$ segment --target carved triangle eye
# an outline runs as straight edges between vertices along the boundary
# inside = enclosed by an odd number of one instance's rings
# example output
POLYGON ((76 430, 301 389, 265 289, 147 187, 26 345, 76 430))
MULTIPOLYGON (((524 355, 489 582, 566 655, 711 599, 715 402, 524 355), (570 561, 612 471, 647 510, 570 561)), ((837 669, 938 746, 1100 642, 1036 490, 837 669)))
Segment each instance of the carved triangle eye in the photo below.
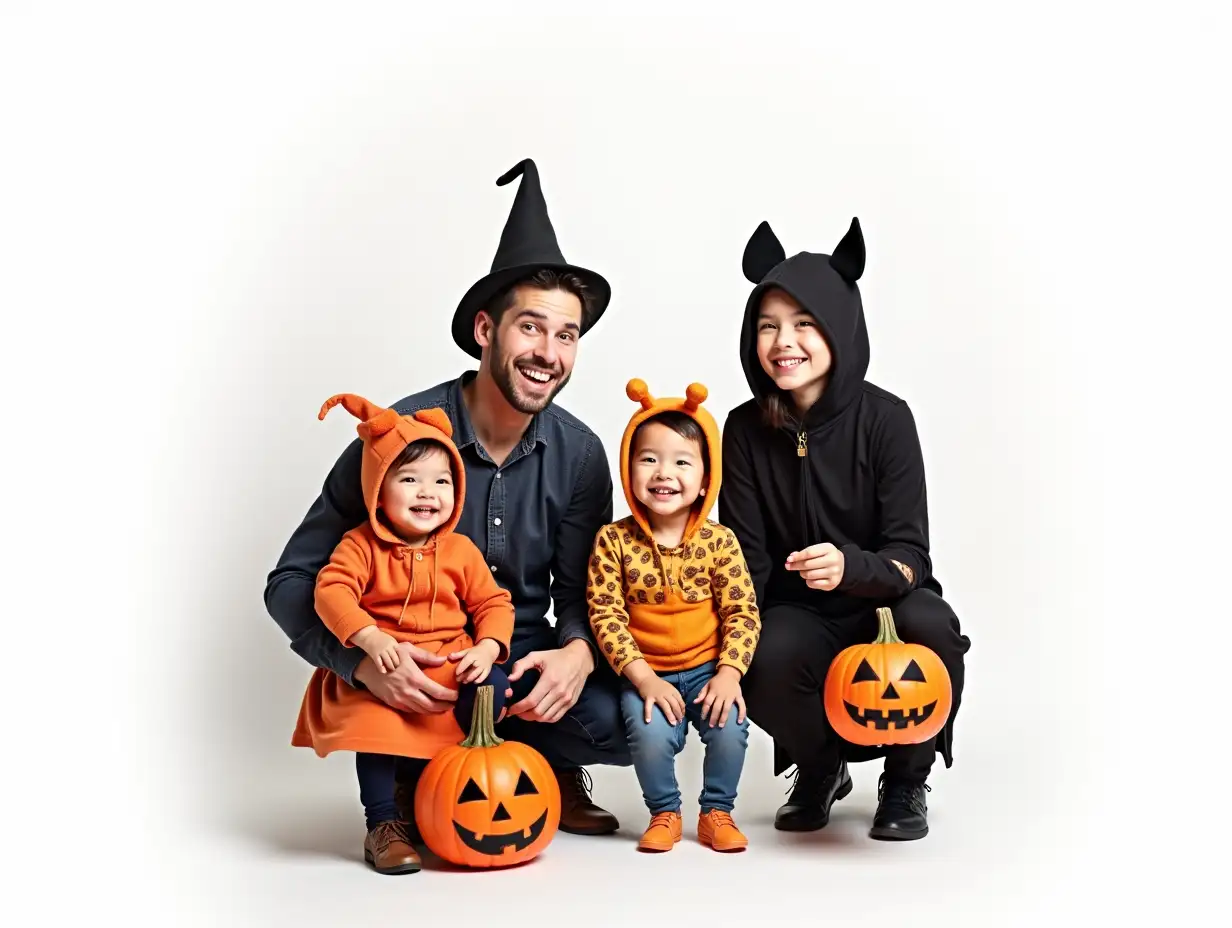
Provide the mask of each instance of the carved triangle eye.
POLYGON ((467 783, 459 796, 457 801, 460 803, 476 801, 486 801, 487 797, 481 788, 477 785, 473 779, 468 779, 467 783))
POLYGON ((514 792, 514 796, 539 794, 539 792, 525 771, 521 771, 514 792))
POLYGON ((866 659, 863 659, 852 679, 851 683, 866 682, 871 681, 878 682, 880 678, 873 669, 866 659))
POLYGON ((901 681, 918 682, 927 682, 920 667, 914 659, 912 659, 901 677, 901 681))

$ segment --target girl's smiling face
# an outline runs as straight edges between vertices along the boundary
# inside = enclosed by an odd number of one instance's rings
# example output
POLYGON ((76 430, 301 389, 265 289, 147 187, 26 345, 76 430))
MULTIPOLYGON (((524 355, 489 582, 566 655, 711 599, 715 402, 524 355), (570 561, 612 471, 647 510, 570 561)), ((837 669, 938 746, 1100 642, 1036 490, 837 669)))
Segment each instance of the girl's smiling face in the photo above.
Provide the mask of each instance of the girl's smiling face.
POLYGON ((832 364, 832 354, 817 322, 796 300, 781 290, 771 288, 762 298, 757 325, 757 355, 762 368, 778 388, 792 394, 797 406, 805 410, 820 397, 832 364))

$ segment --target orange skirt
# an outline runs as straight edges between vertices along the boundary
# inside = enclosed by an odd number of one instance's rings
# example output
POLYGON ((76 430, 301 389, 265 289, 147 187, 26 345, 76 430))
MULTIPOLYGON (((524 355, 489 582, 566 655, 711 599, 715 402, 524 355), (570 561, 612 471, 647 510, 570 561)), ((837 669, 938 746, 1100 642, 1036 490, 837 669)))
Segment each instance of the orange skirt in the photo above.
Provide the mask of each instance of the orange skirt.
MULTIPOLYGON (((322 757, 339 750, 430 759, 443 748, 459 743, 465 736, 451 711, 438 714, 407 713, 391 708, 366 690, 352 687, 332 672, 317 668, 309 682, 291 742, 293 746, 311 748, 322 757)), ((474 645, 469 635, 463 633, 449 641, 415 642, 419 647, 437 654, 445 655, 474 645)), ((455 661, 440 666, 421 668, 427 677, 456 691, 458 687, 455 661)))

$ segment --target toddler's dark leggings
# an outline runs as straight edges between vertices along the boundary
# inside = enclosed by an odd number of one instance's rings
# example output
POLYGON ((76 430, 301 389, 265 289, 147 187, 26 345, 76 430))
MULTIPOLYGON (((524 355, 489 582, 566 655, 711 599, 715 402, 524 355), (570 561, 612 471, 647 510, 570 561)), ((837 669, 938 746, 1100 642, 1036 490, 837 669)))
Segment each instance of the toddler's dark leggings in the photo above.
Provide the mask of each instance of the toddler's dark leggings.
MULTIPOLYGON (((399 819, 395 800, 395 778, 400 772, 403 782, 414 782, 428 761, 422 759, 383 754, 356 753, 356 767, 361 801, 365 812, 366 826, 370 831, 377 823, 399 819)), ((493 685, 494 721, 499 716, 505 702, 505 690, 508 684, 506 675, 500 667, 494 666, 482 684, 467 684, 460 687, 457 705, 453 711, 464 734, 469 732, 476 691, 480 685, 493 685)))

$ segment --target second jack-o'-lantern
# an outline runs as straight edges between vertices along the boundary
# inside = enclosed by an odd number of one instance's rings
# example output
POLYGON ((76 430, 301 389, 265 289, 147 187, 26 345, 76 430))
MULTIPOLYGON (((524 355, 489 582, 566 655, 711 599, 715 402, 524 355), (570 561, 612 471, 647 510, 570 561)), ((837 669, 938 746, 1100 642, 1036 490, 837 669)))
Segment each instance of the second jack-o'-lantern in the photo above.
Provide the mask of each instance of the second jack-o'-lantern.
POLYGON ((439 752, 425 767, 415 791, 415 820, 426 846, 441 859, 458 865, 477 868, 501 867, 528 861, 539 855, 555 836, 559 824, 561 805, 559 786, 546 758, 529 746, 496 737, 493 724, 493 687, 484 685, 477 690, 469 736, 458 745, 439 752))
POLYGON ((952 706, 952 688, 947 670, 935 652, 921 645, 903 642, 897 635, 890 608, 878 608, 877 614, 881 628, 875 642, 852 646, 839 653, 829 668, 824 685, 824 707, 831 725, 839 736, 855 745, 872 746, 921 743, 937 735, 945 725, 952 706))

